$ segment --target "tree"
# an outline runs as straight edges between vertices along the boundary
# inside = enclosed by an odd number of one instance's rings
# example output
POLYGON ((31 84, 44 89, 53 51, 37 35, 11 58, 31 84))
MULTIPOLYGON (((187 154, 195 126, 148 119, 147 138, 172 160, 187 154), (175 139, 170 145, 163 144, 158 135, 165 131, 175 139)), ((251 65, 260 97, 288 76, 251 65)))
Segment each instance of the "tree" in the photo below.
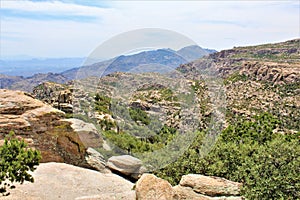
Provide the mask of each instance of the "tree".
POLYGON ((14 183, 18 182, 22 184, 25 181, 33 182, 34 180, 32 176, 27 171, 34 171, 39 163, 41 156, 40 152, 36 150, 33 150, 27 147, 27 145, 23 139, 21 140, 17 139, 12 132, 5 138, 4 143, 0 148, 0 192, 3 195, 9 195, 8 189, 12 189, 15 188, 14 183))

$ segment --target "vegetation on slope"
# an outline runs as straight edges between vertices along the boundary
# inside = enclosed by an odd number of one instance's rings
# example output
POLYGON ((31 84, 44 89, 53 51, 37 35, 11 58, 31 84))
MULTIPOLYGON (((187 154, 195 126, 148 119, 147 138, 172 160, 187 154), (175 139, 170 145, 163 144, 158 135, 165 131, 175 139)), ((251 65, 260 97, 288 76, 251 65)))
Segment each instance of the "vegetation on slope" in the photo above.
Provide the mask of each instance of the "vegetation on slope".
POLYGON ((243 183, 243 194, 246 198, 253 199, 296 199, 300 198, 300 140, 300 133, 296 134, 282 134, 274 133, 273 130, 281 126, 281 122, 269 114, 264 114, 256 116, 252 120, 240 118, 237 123, 229 126, 222 133, 212 150, 208 155, 202 155, 200 151, 204 133, 200 134, 188 151, 179 159, 165 168, 156 172, 157 175, 169 181, 173 184, 177 184, 183 174, 194 173, 224 177, 225 178, 243 183))
POLYGON ((125 132, 120 132, 118 133, 114 131, 106 131, 104 132, 104 136, 117 147, 122 148, 115 151, 122 151, 121 149, 128 151, 126 152, 118 152, 121 153, 136 153, 151 152, 162 148, 166 145, 175 137, 177 133, 176 129, 175 129, 171 127, 163 126, 161 130, 156 134, 155 135, 151 135, 148 137, 143 138, 139 138, 125 132))

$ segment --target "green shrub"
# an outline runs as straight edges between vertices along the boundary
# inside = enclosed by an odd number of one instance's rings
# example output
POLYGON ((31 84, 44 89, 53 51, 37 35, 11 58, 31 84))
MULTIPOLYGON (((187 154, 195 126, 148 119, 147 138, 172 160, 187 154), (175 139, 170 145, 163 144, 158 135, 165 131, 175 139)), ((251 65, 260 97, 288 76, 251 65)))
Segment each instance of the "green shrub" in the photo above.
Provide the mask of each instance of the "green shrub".
POLYGON ((99 112, 100 113, 107 114, 111 114, 110 108, 111 102, 111 98, 103 95, 101 95, 98 93, 97 93, 94 99, 95 99, 95 110, 99 112))
POLYGON ((4 195, 9 195, 9 192, 7 192, 7 189, 14 189, 13 183, 18 182, 22 184, 25 181, 33 182, 34 180, 32 176, 27 171, 34 171, 39 163, 41 156, 39 151, 27 148, 27 144, 22 140, 19 141, 17 138, 13 137, 13 133, 11 133, 9 137, 5 138, 3 146, 0 146, 0 192, 4 195))
POLYGON ((149 125, 150 123, 150 119, 145 111, 144 111, 139 108, 129 108, 129 112, 131 119, 135 121, 136 122, 140 121, 141 123, 145 125, 149 125))

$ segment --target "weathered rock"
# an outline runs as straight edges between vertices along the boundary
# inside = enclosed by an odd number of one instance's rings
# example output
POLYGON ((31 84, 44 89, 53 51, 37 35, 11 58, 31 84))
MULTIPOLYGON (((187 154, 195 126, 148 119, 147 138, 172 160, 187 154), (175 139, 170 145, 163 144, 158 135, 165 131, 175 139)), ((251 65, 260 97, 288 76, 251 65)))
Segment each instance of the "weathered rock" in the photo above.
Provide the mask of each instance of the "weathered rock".
POLYGON ((151 174, 143 174, 139 180, 137 181, 135 191, 136 189, 136 199, 139 200, 172 200, 174 197, 175 193, 170 183, 166 181, 151 174))
POLYGON ((94 124, 90 123, 87 123, 81 120, 73 118, 69 118, 71 119, 64 119, 60 121, 62 121, 71 123, 71 125, 70 125, 74 131, 75 132, 78 134, 82 142, 87 149, 89 147, 96 148, 102 147, 103 142, 103 138, 102 137, 98 132, 94 124))
POLYGON ((105 168, 106 166, 106 162, 104 158, 99 152, 92 148, 88 148, 86 151, 87 155, 85 158, 88 164, 92 167, 98 171, 105 173, 109 172, 109 170, 105 168))
POLYGON ((110 158, 109 158, 107 163, 107 167, 114 171, 116 171, 126 176, 128 176, 135 179, 138 179, 140 175, 144 173, 146 170, 146 168, 142 166, 142 161, 136 158, 129 155, 123 155, 119 156, 113 156, 110 158))
POLYGON ((86 164, 84 157, 85 155, 85 148, 78 134, 70 127, 70 123, 62 121, 60 120, 64 117, 64 113, 34 98, 26 93, 20 91, 0 90, 0 140, 4 138, 12 129, 17 136, 21 137, 27 141, 31 141, 29 147, 40 150, 42 155, 42 162, 48 162, 52 161, 59 162, 64 162, 76 165, 85 166, 86 164))
POLYGON ((62 163, 42 163, 37 168, 37 170, 32 173, 35 180, 34 183, 25 182, 23 185, 16 184, 16 189, 11 190, 11 195, 0 198, 4 200, 44 200, 48 199, 55 200, 63 199, 68 200, 108 200, 112 199, 135 200, 135 193, 132 189, 134 184, 115 174, 105 174, 92 170, 82 168, 62 163))
POLYGON ((182 178, 180 182, 180 186, 192 188, 195 192, 210 196, 223 196, 221 195, 228 196, 236 196, 240 194, 240 189, 242 185, 242 184, 224 179, 224 178, 206 176, 198 174, 188 174, 190 175, 186 175, 182 176, 182 178))
POLYGON ((174 199, 183 200, 242 200, 243 198, 244 197, 236 196, 228 196, 212 197, 197 193, 192 188, 188 187, 183 187, 179 185, 173 187, 173 189, 175 193, 176 194, 174 199))

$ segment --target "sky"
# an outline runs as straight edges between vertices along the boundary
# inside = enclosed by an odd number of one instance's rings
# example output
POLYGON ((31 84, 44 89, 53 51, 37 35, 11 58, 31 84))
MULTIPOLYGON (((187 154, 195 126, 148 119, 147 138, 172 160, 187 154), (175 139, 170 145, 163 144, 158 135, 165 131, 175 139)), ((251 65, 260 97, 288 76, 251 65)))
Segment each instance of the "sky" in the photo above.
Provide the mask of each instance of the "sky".
POLYGON ((282 1, 156 1, 105 1, 83 0, 45 1, 40 0, 28 1, 0 0, 1 4, 0 25, 0 59, 5 57, 12 56, 26 55, 34 57, 87 57, 98 47, 113 37, 128 31, 146 28, 154 28, 172 31, 185 36, 193 41, 201 47, 219 50, 231 48, 235 46, 242 46, 283 41, 300 37, 300 0, 282 1))

